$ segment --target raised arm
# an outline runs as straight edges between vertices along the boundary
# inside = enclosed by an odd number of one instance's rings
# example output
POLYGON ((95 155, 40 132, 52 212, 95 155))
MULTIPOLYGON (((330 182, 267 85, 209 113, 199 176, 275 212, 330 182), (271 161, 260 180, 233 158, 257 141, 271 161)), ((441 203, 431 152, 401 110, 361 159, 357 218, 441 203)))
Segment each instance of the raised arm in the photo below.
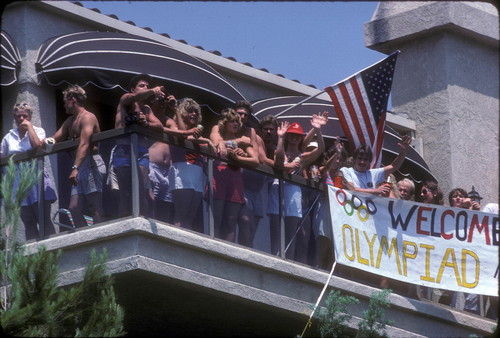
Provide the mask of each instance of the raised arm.
POLYGON ((145 125, 146 126, 156 131, 163 131, 163 126, 161 122, 156 116, 148 105, 144 105, 145 114, 145 118, 147 122, 145 125))
MULTIPOLYGON (((312 127, 308 135, 313 131, 317 138, 318 146, 317 148, 310 152, 304 152, 302 158, 303 162, 302 166, 307 167, 323 153, 325 149, 325 145, 321 130, 322 126, 326 125, 328 116, 328 112, 326 111, 319 115, 313 114, 311 121, 311 125, 312 127)), ((307 146, 306 142, 303 143, 307 146)))
POLYGON ((343 149, 343 145, 340 141, 339 137, 337 136, 334 144, 335 148, 335 153, 326 161, 325 165, 320 168, 320 173, 321 177, 325 177, 326 173, 330 170, 337 161, 341 155, 343 149))
POLYGON ((411 137, 407 135, 406 135, 402 137, 402 142, 398 143, 399 147, 400 147, 400 151, 398 155, 393 161, 392 163, 384 167, 384 175, 386 179, 390 174, 391 174, 399 169, 404 161, 405 158, 411 143, 411 137))
POLYGON ((312 128, 309 131, 304 138, 302 151, 304 152, 308 144, 312 141, 314 137, 321 128, 322 126, 326 125, 328 121, 328 117, 329 113, 326 111, 322 112, 324 113, 318 114, 313 114, 311 121, 312 128))
POLYGON ((285 136, 289 126, 289 122, 287 121, 283 121, 278 127, 277 133, 278 137, 278 141, 277 146, 275 152, 274 165, 279 168, 283 167, 284 163, 285 156, 284 141, 285 136))
POLYGON ((143 102, 147 99, 152 96, 164 97, 165 94, 164 94, 162 90, 163 86, 158 86, 151 88, 137 91, 133 93, 127 93, 122 96, 120 100, 120 104, 122 104, 126 106, 131 105, 136 102, 143 102))

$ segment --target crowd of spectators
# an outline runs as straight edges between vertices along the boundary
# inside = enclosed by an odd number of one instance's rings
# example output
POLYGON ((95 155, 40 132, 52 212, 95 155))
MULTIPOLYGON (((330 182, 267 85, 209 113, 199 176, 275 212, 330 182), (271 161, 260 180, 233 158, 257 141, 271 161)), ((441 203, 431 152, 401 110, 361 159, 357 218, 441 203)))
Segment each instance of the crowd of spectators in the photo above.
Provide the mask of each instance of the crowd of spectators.
MULTIPOLYGON (((285 258, 329 271, 334 262, 333 238, 326 198, 322 193, 287 181, 282 181, 252 170, 259 165, 267 165, 288 173, 337 187, 379 196, 439 205, 444 205, 444 194, 435 181, 415 182, 408 178, 396 179, 396 174, 404 161, 412 139, 405 135, 399 144, 400 152, 390 164, 379 168, 369 168, 374 154, 368 146, 360 146, 350 157, 338 137, 327 150, 321 130, 328 124, 328 112, 312 112, 308 134, 298 122, 279 122, 272 116, 266 116, 256 125, 251 125, 252 105, 244 100, 221 111, 218 122, 210 128, 204 128, 200 105, 191 98, 177 99, 162 86, 154 86, 150 76, 143 74, 133 77, 129 87, 130 91, 120 98, 115 117, 115 129, 134 124, 193 142, 213 155, 213 208, 215 237, 253 248, 257 230, 263 219, 268 216, 270 250, 271 254, 282 254, 281 223, 284 222, 285 258), (210 132, 208 137, 203 136, 203 129, 210 132)), ((205 232, 204 208, 209 184, 207 180, 207 158, 201 153, 139 135, 136 163, 131 162, 130 137, 117 139, 111 151, 108 169, 101 157, 98 145, 92 142, 92 136, 101 131, 96 115, 85 109, 86 92, 78 86, 70 86, 63 94, 64 106, 68 117, 52 137, 47 138, 44 129, 31 125, 32 109, 26 102, 16 104, 13 111, 16 125, 1 141, 1 157, 7 157, 13 154, 47 146, 70 139, 78 139, 78 145, 72 154, 73 163, 67 178, 71 185, 71 198, 67 207, 72 216, 76 227, 85 227, 84 209, 96 224, 103 221, 102 193, 104 184, 109 184, 119 191, 119 217, 131 215, 132 203, 131 175, 133 164, 138 167, 140 214, 184 229, 205 232)), ((45 169, 43 175, 45 217, 43 230, 38 229, 38 186, 34 187, 22 203, 21 214, 27 241, 56 233, 50 216, 51 204, 57 200, 56 189, 45 169)), ((360 275, 350 269, 340 268, 341 274, 382 287, 390 287, 407 296, 423 297, 430 290, 423 288, 415 290, 386 278, 376 278, 360 275)), ((461 187, 449 192, 448 206, 480 211, 478 195, 471 196, 461 187)), ((433 289, 438 301, 449 305, 456 300, 456 295, 433 289)), ((467 311, 477 312, 477 299, 472 295, 465 295, 467 311)), ((498 213, 498 205, 488 204, 484 211, 498 213)))

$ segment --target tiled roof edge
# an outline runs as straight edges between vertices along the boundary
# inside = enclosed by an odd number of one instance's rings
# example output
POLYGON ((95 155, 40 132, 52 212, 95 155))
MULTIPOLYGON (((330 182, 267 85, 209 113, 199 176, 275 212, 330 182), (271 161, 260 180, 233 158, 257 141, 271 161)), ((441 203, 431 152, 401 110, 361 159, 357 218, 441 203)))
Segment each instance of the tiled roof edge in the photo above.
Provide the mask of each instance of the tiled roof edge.
MULTIPOLYGON (((81 3, 77 1, 69 1, 72 3, 81 7, 86 8, 98 13, 105 15, 109 17, 137 27, 137 25, 132 21, 126 21, 120 20, 116 14, 103 14, 99 9, 95 8, 87 8, 81 3)), ((227 59, 231 61, 239 63, 267 73, 271 73, 265 68, 255 68, 251 63, 247 62, 239 62, 233 57, 225 57, 227 59)), ((169 34, 165 33, 158 33, 154 32, 154 30, 149 27, 138 27, 143 29, 166 37, 171 38, 169 34)), ((207 51, 215 55, 223 57, 222 53, 217 50, 212 51, 207 51)), ((185 40, 179 39, 173 39, 179 42, 189 45, 185 40)), ((194 47, 205 51, 205 49, 201 46, 192 46, 194 47)), ((283 78, 286 78, 283 74, 273 74, 283 78)), ((317 89, 315 85, 310 84, 309 87, 317 89)), ((297 83, 302 84, 299 80, 291 80, 297 83)))

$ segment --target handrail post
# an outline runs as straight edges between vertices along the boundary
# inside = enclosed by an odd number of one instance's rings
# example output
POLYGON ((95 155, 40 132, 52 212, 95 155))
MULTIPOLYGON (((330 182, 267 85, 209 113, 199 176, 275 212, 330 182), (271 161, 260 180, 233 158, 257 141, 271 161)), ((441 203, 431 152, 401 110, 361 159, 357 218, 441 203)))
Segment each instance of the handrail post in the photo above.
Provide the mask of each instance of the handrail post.
POLYGON ((139 184, 140 180, 139 179, 139 173, 137 161, 138 137, 137 133, 133 133, 130 135, 131 139, 131 152, 130 156, 131 166, 131 177, 132 193, 131 197, 132 211, 132 217, 138 217, 140 213, 140 199, 139 192, 140 194, 139 184))
POLYGON ((278 183, 279 181, 278 190, 278 204, 279 212, 280 232, 280 256, 285 259, 285 249, 286 245, 285 230, 285 224, 283 212, 283 202, 284 204, 283 197, 283 180, 279 178, 278 183))
POLYGON ((208 224, 209 234, 213 239, 215 236, 214 211, 213 210, 214 206, 213 199, 213 166, 214 160, 212 157, 208 157, 207 171, 208 199, 208 224))
POLYGON ((38 199, 38 219, 39 231, 38 233, 40 238, 43 238, 45 234, 44 232, 45 228, 45 198, 44 194, 45 180, 44 156, 37 158, 36 160, 37 164, 37 168, 42 168, 42 173, 38 181, 38 191, 37 195, 38 199))

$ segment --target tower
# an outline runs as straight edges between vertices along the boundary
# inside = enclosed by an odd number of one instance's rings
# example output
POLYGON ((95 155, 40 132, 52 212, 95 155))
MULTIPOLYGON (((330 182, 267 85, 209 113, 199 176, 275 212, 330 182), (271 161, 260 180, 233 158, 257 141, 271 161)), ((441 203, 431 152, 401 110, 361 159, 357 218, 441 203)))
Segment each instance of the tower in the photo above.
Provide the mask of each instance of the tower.
POLYGON ((473 185, 484 198, 484 202, 498 202, 499 185, 498 180, 499 79, 499 54, 498 49, 499 35, 498 12, 496 7, 490 3, 472 2, 406 2, 380 2, 371 20, 365 24, 365 43, 367 47, 387 54, 398 49, 402 52, 398 57, 392 89, 392 108, 396 113, 405 114, 416 122, 416 137, 421 138, 423 146, 423 156, 438 181, 445 195, 453 188, 460 187, 467 189, 473 185))

